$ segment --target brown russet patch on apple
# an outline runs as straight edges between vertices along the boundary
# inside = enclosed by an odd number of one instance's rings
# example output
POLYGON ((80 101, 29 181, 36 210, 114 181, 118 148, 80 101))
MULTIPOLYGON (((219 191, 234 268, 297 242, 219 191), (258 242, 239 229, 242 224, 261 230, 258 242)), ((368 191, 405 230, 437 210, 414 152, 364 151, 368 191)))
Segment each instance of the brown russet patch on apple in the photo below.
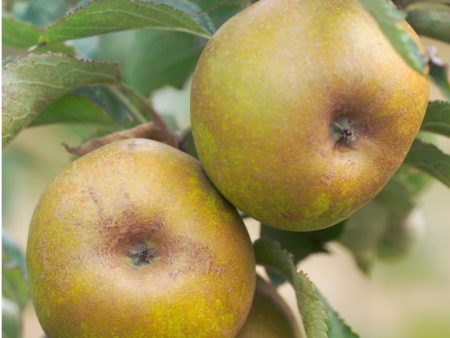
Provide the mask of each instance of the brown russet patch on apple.
POLYGON ((130 249, 131 248, 141 243, 145 243, 153 240, 158 237, 162 227, 162 221, 159 219, 155 219, 149 222, 150 221, 143 219, 132 207, 121 211, 121 216, 115 219, 111 217, 102 217, 99 231, 104 240, 105 245, 102 250, 107 254, 117 254, 123 256, 127 256, 130 249))
POLYGON ((125 152, 134 153, 132 152, 147 150, 151 150, 152 148, 152 144, 150 144, 143 139, 137 138, 133 139, 131 139, 124 143, 124 148, 125 152))
POLYGON ((169 277, 174 280, 183 275, 198 273, 221 275, 226 271, 227 267, 226 266, 215 264, 216 258, 212 251, 206 246, 194 241, 189 238, 168 234, 161 240, 161 263, 174 266, 173 270, 169 269, 169 277))
MULTIPOLYGON (((219 275, 225 273, 227 267, 215 264, 216 257, 207 246, 197 243, 189 238, 173 235, 164 225, 165 221, 161 218, 148 219, 136 210, 137 206, 132 205, 128 192, 123 191, 121 202, 123 210, 116 212, 116 216, 111 215, 102 205, 101 200, 93 187, 89 186, 85 192, 90 197, 97 208, 99 219, 97 226, 103 244, 97 251, 99 256, 109 257, 114 256, 121 258, 105 260, 110 264, 121 264, 122 258, 128 257, 133 265, 142 268, 151 268, 157 257, 159 265, 166 266, 169 278, 173 280, 188 274, 202 273, 219 275)), ((205 175, 198 177, 206 190, 212 185, 205 175)), ((128 142, 125 144, 133 149, 140 148, 139 142, 128 142)))
POLYGON ((359 139, 363 137, 367 137, 371 135, 372 111, 377 102, 367 98, 356 90, 353 92, 340 92, 334 93, 328 109, 329 119, 330 136, 337 148, 341 150, 348 149, 355 149, 359 139))
MULTIPOLYGON (((227 267, 215 263, 216 257, 208 246, 196 242, 189 238, 172 234, 164 225, 166 223, 162 219, 146 220, 136 212, 134 208, 128 208, 121 211, 121 216, 116 219, 104 216, 98 229, 104 244, 98 251, 98 255, 105 256, 129 257, 134 266, 151 268, 153 262, 158 257, 158 264, 164 266, 170 279, 175 280, 182 276, 199 273, 220 275, 226 272, 227 267)), ((114 264, 118 264, 116 260, 108 260, 114 264)))

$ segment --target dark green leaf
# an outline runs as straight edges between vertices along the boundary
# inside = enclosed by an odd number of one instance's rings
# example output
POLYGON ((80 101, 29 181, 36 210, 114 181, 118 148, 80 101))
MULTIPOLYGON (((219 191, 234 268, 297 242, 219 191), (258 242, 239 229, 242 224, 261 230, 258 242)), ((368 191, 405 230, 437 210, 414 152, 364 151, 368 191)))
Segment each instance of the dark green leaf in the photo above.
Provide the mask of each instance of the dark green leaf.
POLYGON ((326 243, 338 238, 341 234, 343 229, 343 223, 339 224, 323 230, 307 232, 293 232, 280 230, 266 225, 261 225, 261 237, 273 239, 279 242, 282 246, 284 248, 294 255, 295 259, 295 263, 297 263, 311 254, 319 252, 328 252, 325 247, 326 243))
POLYGON ((4 230, 2 236, 2 291, 3 297, 7 298, 18 305, 19 309, 23 309, 28 299, 28 295, 27 278, 25 262, 24 258, 17 244, 4 230))
POLYGON ((81 87, 73 92, 77 95, 84 96, 93 102, 101 109, 107 112, 110 117, 115 121, 124 127, 129 128, 135 125, 129 113, 118 98, 107 88, 98 86, 81 87))
POLYGON ((113 120, 104 110, 86 97, 72 94, 67 94, 50 105, 35 118, 30 124, 30 126, 36 126, 48 124, 63 123, 95 124, 109 126, 113 125, 113 120))
POLYGON ((408 167, 402 166, 401 168, 376 197, 368 204, 349 218, 346 221, 343 233, 339 241, 351 251, 357 264, 364 273, 369 273, 376 259, 380 257, 393 259, 404 255, 415 241, 410 235, 408 218, 415 207, 417 197, 427 185, 428 181, 425 176, 408 167))
POLYGON ((413 202, 416 203, 418 198, 425 191, 432 179, 427 175, 416 169, 406 165, 402 165, 398 171, 397 171, 392 180, 396 180, 400 184, 402 184, 413 202))
POLYGON ((450 82, 448 78, 448 65, 443 62, 437 55, 437 48, 429 48, 428 51, 430 57, 429 68, 430 66, 429 74, 433 82, 440 90, 443 95, 450 101, 450 82))
POLYGON ((71 57, 60 54, 47 53, 37 55, 31 54, 19 60, 14 64, 9 64, 4 72, 3 83, 3 147, 9 142, 41 112, 56 100, 78 87, 95 84, 109 84, 117 82, 120 76, 118 65, 111 63, 98 63, 81 61, 71 57))
POLYGON ((415 204, 412 197, 412 193, 405 184, 400 181, 394 176, 376 197, 375 200, 380 203, 386 208, 390 221, 396 223, 404 219, 406 216, 414 206, 415 204))
MULTIPOLYGON (((2 42, 4 47, 10 47, 22 50, 27 50, 32 47, 37 45, 42 29, 33 26, 32 24, 9 17, 2 17, 2 30, 3 28, 2 42)), ((49 51, 60 52, 68 54, 73 54, 74 52, 73 48, 66 46, 62 43, 56 43, 34 49, 34 52, 42 52, 49 51)))
POLYGON ((425 143, 417 139, 416 138, 406 158, 405 163, 418 169, 439 180, 448 187, 450 187, 450 156, 442 152, 439 148, 432 144, 425 143))
POLYGON ((389 219, 387 212, 382 204, 376 201, 373 201, 350 217, 346 222, 343 234, 339 241, 350 250, 358 266, 364 273, 368 274, 371 270, 376 257, 376 248, 388 226, 389 219))
MULTIPOLYGON (((185 134, 182 140, 181 144, 181 148, 182 150, 190 155, 195 158, 198 159, 198 155, 196 150, 194 141, 192 133, 192 130, 189 129, 185 134)), ((246 215, 241 215, 244 216, 246 215)))
POLYGON ((218 28, 231 17, 248 6, 249 1, 247 0, 192 0, 194 2, 206 12, 207 12, 210 17, 217 28, 218 28))
MULTIPOLYGON (((128 84, 137 91, 146 96, 150 95, 153 91, 165 85, 179 87, 185 83, 188 77, 193 71, 206 42, 204 39, 176 32, 169 32, 150 30, 136 32, 132 48, 133 52, 129 57, 125 65, 125 77, 128 84)), ((245 1, 241 0, 236 0, 224 2, 223 0, 194 0, 212 19, 215 25, 218 27, 231 16, 243 9, 245 5, 245 1)))
POLYGON ((189 75, 193 72, 198 58, 204 46, 204 39, 180 33, 144 30, 136 33, 133 48, 132 46, 133 53, 125 64, 125 80, 130 86, 143 95, 147 96, 154 90, 166 85, 179 87, 184 83, 189 75))
POLYGON ((378 258, 385 261, 395 261, 406 256, 411 250, 416 243, 418 237, 417 224, 420 224, 413 218, 417 217, 417 213, 412 210, 409 215, 397 223, 392 223, 378 244, 376 253, 378 258))
POLYGON ((415 4, 407 8, 407 20, 418 34, 447 42, 450 42, 450 7, 444 4, 432 3, 426 2, 415 4))
MULTIPOLYGON (((415 237, 411 236, 409 217, 415 207, 414 197, 421 190, 417 190, 417 185, 413 186, 407 182, 411 183, 414 176, 410 176, 409 181, 400 181, 400 175, 395 175, 375 199, 384 209, 387 213, 388 219, 387 226, 384 230, 381 237, 374 248, 377 257, 387 260, 392 260, 406 255, 415 242, 415 237)), ((407 175, 406 170, 399 170, 403 171, 403 175, 407 175)))
POLYGON ((314 286, 309 280, 303 272, 297 272, 296 267, 293 261, 293 257, 286 251, 282 249, 278 242, 266 239, 259 239, 254 244, 255 255, 257 264, 262 265, 266 268, 277 273, 290 282, 294 289, 296 294, 298 308, 303 322, 303 326, 306 332, 306 336, 310 338, 327 338, 327 321, 326 308, 320 300, 317 294, 314 286))
POLYGON ((294 289, 296 294, 298 307, 302 320, 304 329, 307 337, 312 338, 326 337, 331 338, 357 338, 358 336, 352 332, 350 328, 341 320, 319 293, 313 284, 303 272, 297 272, 292 256, 287 251, 282 249, 279 243, 268 239, 259 239, 254 244, 255 255, 257 264, 264 266, 265 268, 278 274, 283 278, 290 282, 294 289))
POLYGON ((358 338, 358 335, 354 333, 352 329, 348 326, 334 309, 330 306, 328 302, 317 289, 317 293, 322 303, 326 306, 328 321, 328 338, 358 338))
MULTIPOLYGON (((261 225, 261 237, 275 240, 281 244, 281 246, 294 255, 294 262, 296 264, 310 255, 310 254, 322 252, 328 252, 325 245, 328 242, 338 238, 343 230, 343 222, 327 229, 309 232, 292 232, 280 230, 265 225, 261 225)), ((283 283, 283 280, 277 275, 268 270, 267 272, 272 282, 272 283, 278 286, 283 283)))
POLYGON ((406 63, 416 70, 422 73, 426 65, 426 61, 419 48, 411 37, 401 26, 401 22, 404 18, 404 14, 395 7, 391 1, 381 0, 360 0, 361 3, 372 16, 389 41, 406 63))
POLYGON ((450 102, 442 101, 431 101, 428 105, 424 120, 421 127, 422 131, 428 131, 450 137, 450 102))
POLYGON ((49 27, 41 37, 40 42, 47 43, 63 41, 113 32, 127 30, 143 28, 153 28, 185 32, 208 38, 214 31, 214 27, 208 16, 195 5, 187 1, 163 0, 137 0, 133 1, 123 0, 97 0, 68 14, 49 27))

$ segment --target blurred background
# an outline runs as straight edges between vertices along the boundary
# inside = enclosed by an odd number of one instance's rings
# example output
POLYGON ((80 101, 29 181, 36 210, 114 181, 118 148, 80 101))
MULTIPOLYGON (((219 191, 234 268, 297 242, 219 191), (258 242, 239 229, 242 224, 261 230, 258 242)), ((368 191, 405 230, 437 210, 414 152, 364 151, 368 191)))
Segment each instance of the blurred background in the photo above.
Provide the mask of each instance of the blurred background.
MULTIPOLYGON (((417 211, 413 215, 413 227, 418 239, 407 257, 389 264, 377 262, 369 276, 363 274, 357 267, 351 254, 341 245, 332 243, 329 247, 331 254, 316 254, 303 261, 300 266, 326 297, 334 308, 355 331, 365 338, 450 338, 450 190, 434 179, 432 184, 420 199, 417 211)), ((96 132, 95 127, 54 125, 25 129, 3 152, 3 206, 3 226, 18 242, 25 253, 28 228, 32 213, 41 193, 63 167, 73 159, 63 148, 62 143, 77 145, 96 132)), ((153 92, 151 98, 155 108, 162 115, 171 116, 179 128, 187 128, 189 124, 189 79, 181 89, 166 87, 153 92)), ((102 43, 106 40, 114 41, 119 35, 134 34, 128 32, 111 34, 100 38, 78 40, 77 44, 84 45, 85 52, 100 50, 107 55, 115 55, 126 58, 124 45, 108 44, 112 50, 102 49, 102 43)), ((41 338, 43 334, 30 302, 24 313, 24 338, 41 338)), ((450 46, 431 39, 423 39, 427 46, 437 46, 442 60, 450 61, 450 46)), ((294 294, 289 285, 282 285, 280 291, 294 310, 296 303, 294 294)), ((259 235, 259 224, 250 220, 247 225, 253 240, 259 235)), ((436 137, 439 147, 448 153, 450 149, 450 140, 436 137)), ((432 87, 431 99, 441 98, 438 90, 432 87)), ((56 2, 48 1, 48 11, 54 10, 56 2)))

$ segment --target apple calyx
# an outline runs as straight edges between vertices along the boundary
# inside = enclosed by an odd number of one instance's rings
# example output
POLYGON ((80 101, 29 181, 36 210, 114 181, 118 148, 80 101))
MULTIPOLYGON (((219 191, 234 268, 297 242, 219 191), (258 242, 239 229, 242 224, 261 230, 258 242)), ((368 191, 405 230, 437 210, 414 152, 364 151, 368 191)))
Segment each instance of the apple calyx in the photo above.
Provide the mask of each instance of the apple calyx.
POLYGON ((355 123, 348 118, 344 117, 339 119, 333 123, 332 128, 332 138, 337 145, 349 146, 356 141, 358 135, 357 134, 355 123))
POLYGON ((130 259, 132 264, 139 267, 145 265, 150 265, 157 256, 157 253, 155 249, 151 247, 146 243, 141 242, 133 245, 129 249, 126 256, 130 259))

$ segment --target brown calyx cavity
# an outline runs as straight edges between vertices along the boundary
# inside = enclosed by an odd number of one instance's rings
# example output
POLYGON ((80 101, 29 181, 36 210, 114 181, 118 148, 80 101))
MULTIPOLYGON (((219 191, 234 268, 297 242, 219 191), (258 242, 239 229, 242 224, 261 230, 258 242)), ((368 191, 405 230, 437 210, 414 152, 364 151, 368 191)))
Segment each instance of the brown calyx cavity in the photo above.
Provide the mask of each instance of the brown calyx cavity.
POLYGON ((351 146, 356 140, 358 136, 356 127, 355 123, 348 118, 344 117, 338 119, 333 122, 332 126, 331 135, 336 145, 343 146, 351 146))
POLYGON ((127 253, 128 258, 130 259, 132 264, 139 267, 147 265, 150 265, 157 256, 157 251, 146 243, 141 242, 133 245, 129 249, 127 253))

